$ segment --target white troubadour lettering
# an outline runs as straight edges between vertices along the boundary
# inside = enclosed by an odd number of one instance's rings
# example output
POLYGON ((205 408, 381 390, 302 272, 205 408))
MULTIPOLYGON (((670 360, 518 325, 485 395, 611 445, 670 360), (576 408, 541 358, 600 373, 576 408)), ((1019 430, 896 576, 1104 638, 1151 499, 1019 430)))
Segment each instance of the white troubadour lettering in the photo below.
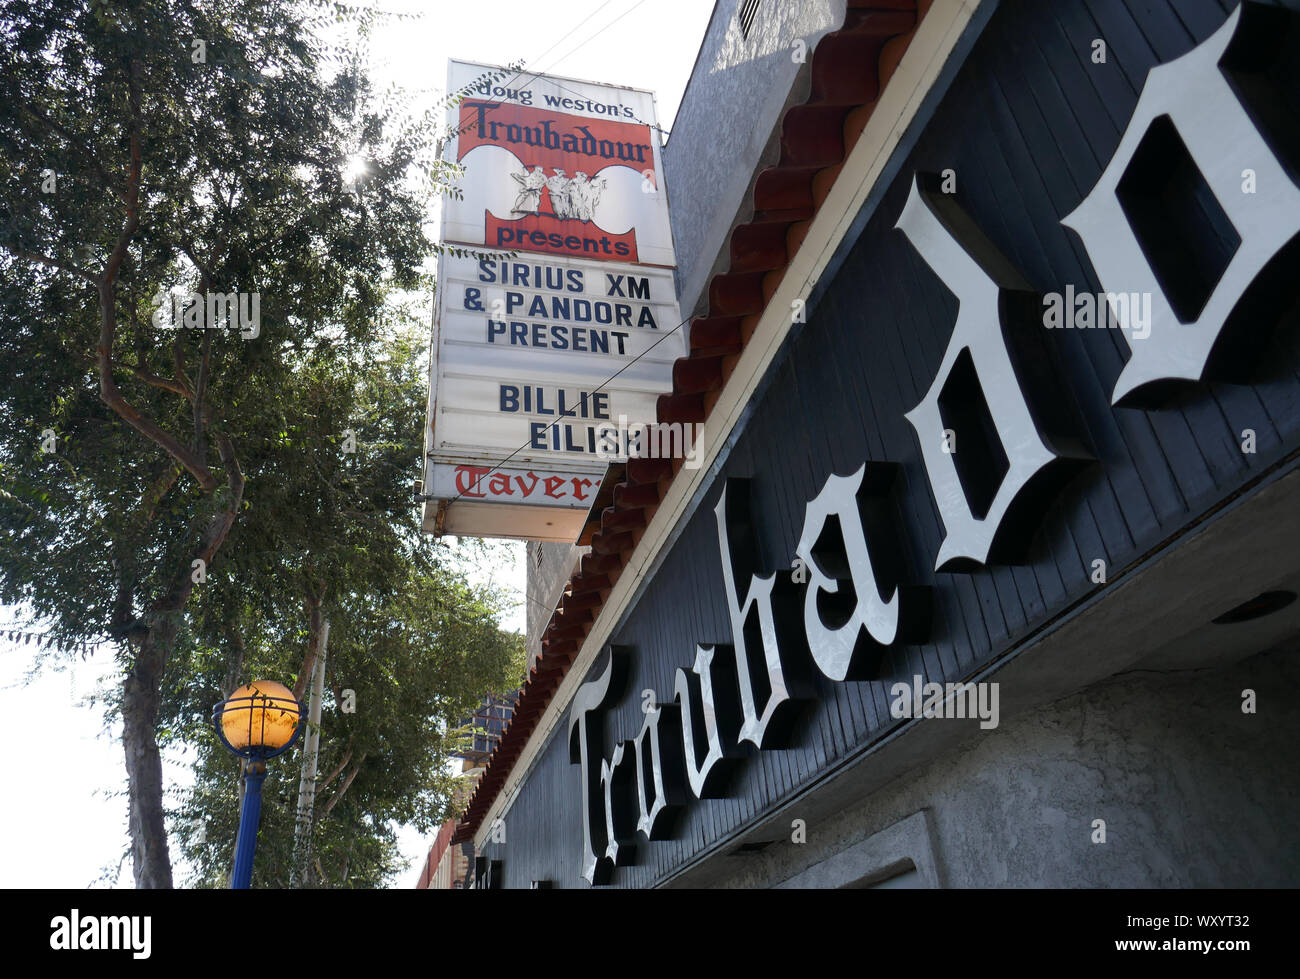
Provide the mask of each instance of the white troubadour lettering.
POLYGON ((1210 38, 1183 56, 1151 70, 1119 146, 1093 190, 1062 223, 1079 234, 1105 291, 1150 293, 1155 297, 1148 340, 1139 344, 1126 332, 1132 354, 1114 386, 1111 403, 1118 404, 1143 386, 1159 380, 1201 380, 1214 345, 1239 300, 1266 265, 1300 228, 1300 190, 1285 172, 1231 88, 1220 67, 1247 7, 1242 3, 1210 38), (1198 281, 1190 294, 1171 296, 1140 242, 1121 201, 1125 179, 1149 136, 1174 146, 1181 143, 1241 240, 1216 282, 1198 281), (1258 193, 1242 194, 1242 161, 1249 161, 1258 178, 1258 193))
POLYGON ((685 786, 680 722, 675 713, 680 709, 676 704, 652 705, 646 710, 642 727, 633 741, 636 755, 637 805, 637 830, 649 840, 665 839, 672 825, 673 812, 685 802, 685 786))
POLYGON ((905 416, 916 432, 932 489, 947 532, 936 559, 935 570, 962 570, 987 563, 1004 519, 1015 501, 1036 475, 1063 455, 1050 448, 1030 409, 1007 348, 1003 327, 1004 294, 1030 295, 1029 285, 951 200, 924 187, 918 175, 896 225, 959 300, 957 318, 941 366, 924 400, 905 416), (979 513, 974 511, 960 477, 956 454, 942 451, 946 426, 940 400, 951 377, 958 372, 959 364, 967 364, 987 400, 988 414, 1007 456, 1008 467, 979 513), (960 227, 966 242, 958 242, 948 227, 960 227))
POLYGON ((734 735, 735 713, 734 705, 720 701, 719 694, 725 695, 730 688, 730 683, 714 684, 714 660, 720 652, 724 660, 735 659, 732 647, 699 645, 694 663, 690 670, 679 668, 675 674, 674 695, 679 705, 685 768, 690 789, 698 799, 717 796, 716 788, 726 769, 721 766, 729 751, 723 739, 722 725, 729 727, 727 735, 734 735))
POLYGON ((583 685, 574 697, 568 733, 570 763, 580 764, 582 782, 583 848, 582 873, 591 884, 608 884, 613 864, 606 856, 609 841, 606 837, 607 822, 604 811, 604 794, 600 778, 603 762, 603 708, 609 706, 621 692, 626 669, 626 655, 620 648, 612 647, 606 667, 598 678, 583 685))
POLYGON ((779 574, 759 575, 749 513, 749 492, 743 481, 729 480, 715 509, 725 598, 731 622, 734 659, 739 686, 741 715, 739 741, 749 741, 759 748, 772 747, 781 734, 777 713, 789 714, 782 706, 797 698, 798 677, 790 674, 797 661, 797 651, 783 649, 777 631, 773 606, 779 574), (749 578, 743 598, 739 595, 738 581, 744 581, 748 572, 749 578), (734 532, 739 539, 734 542, 730 539, 734 532))
POLYGON ((623 865, 633 861, 635 853, 634 842, 637 829, 637 814, 634 795, 636 774, 634 767, 636 760, 635 751, 629 751, 629 742, 619 742, 615 747, 609 760, 601 759, 599 779, 602 788, 605 819, 606 850, 604 856, 611 865, 623 865))
POLYGON ((903 609, 918 595, 885 578, 884 584, 872 551, 885 525, 876 526, 874 539, 864 524, 862 509, 869 496, 882 494, 891 482, 896 468, 886 463, 864 463, 851 477, 829 476, 818 496, 806 504, 802 534, 796 548, 797 561, 806 574, 808 587, 804 597, 804 628, 811 657, 823 674, 832 680, 865 679, 873 677, 880 650, 896 642, 904 628, 903 609))

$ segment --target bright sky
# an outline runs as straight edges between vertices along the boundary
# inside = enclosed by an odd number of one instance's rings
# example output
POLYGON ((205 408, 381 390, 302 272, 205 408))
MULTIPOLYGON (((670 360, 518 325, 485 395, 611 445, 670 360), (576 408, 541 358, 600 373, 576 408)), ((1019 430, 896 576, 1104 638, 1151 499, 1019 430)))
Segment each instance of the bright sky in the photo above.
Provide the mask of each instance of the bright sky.
MULTIPOLYGON (((373 79, 380 90, 391 82, 433 98, 444 90, 448 57, 498 64, 526 60, 527 69, 655 91, 660 125, 669 131, 713 7, 713 0, 573 0, 540 5, 532 0, 494 0, 482 4, 431 0, 387 0, 386 10, 426 13, 424 20, 400 22, 378 29, 371 43, 373 79)), ((15 794, 0 810, 0 838, 9 842, 0 861, 0 888, 95 886, 105 866, 116 867, 126 839, 125 776, 119 729, 106 734, 102 711, 81 701, 100 682, 117 683, 111 652, 107 649, 61 673, 46 672, 27 685, 22 682, 33 663, 33 648, 0 639, 0 743, 12 746, 30 745, 37 730, 36 750, 9 750, 4 781, 15 794)), ((523 544, 503 548, 500 564, 475 575, 516 589, 522 598, 507 626, 523 632, 523 544)), ((413 832, 402 832, 402 850, 413 863, 397 886, 413 887, 422 867, 428 843, 413 832)), ((185 765, 177 758, 165 765, 165 779, 172 784, 185 780, 185 765)), ((0 607, 0 630, 19 619, 14 609, 0 607)), ((131 886, 129 861, 117 879, 118 886, 131 886)), ((185 872, 176 866, 178 883, 185 872)))
POLYGON ((379 89, 393 80, 407 90, 439 94, 445 91, 447 58, 501 64, 524 60, 527 68, 519 84, 526 85, 529 71, 646 89, 656 93, 660 126, 669 131, 714 5, 712 0, 568 0, 542 5, 526 0, 494 0, 483 5, 442 0, 391 0, 387 8, 396 11, 428 11, 426 20, 413 26, 401 21, 380 31, 372 44, 372 73, 379 89))

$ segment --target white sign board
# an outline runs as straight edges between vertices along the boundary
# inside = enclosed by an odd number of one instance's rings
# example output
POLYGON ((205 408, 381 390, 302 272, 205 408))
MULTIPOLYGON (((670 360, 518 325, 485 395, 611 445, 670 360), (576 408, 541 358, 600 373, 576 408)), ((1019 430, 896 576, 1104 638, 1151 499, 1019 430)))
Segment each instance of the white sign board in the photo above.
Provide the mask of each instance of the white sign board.
POLYGON ((657 396, 671 389, 672 363, 686 354, 674 288, 672 245, 653 96, 646 92, 451 61, 448 91, 464 96, 451 109, 448 124, 456 134, 443 153, 464 167, 458 197, 443 202, 443 242, 472 248, 474 255, 440 257, 426 445, 426 531, 545 540, 574 540, 607 465, 609 444, 597 432, 654 421, 657 396))

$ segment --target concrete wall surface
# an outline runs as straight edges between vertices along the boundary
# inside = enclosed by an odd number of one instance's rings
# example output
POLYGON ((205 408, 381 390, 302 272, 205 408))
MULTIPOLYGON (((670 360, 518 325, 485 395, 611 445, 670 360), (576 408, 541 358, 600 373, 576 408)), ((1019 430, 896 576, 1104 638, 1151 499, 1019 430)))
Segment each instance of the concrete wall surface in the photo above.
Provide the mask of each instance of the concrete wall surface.
MULTIPOLYGON (((1221 669, 1123 674, 975 736, 964 749, 898 779, 862 803, 821 824, 808 824, 806 844, 779 841, 756 853, 713 858, 734 866, 723 887, 818 886, 821 880, 843 883, 833 865, 853 858, 852 849, 927 810, 938 874, 947 887, 1294 887, 1300 885, 1300 775, 1294 756, 1300 737, 1300 640, 1221 669), (1255 690, 1257 713, 1243 713, 1243 690, 1255 690), (1105 842, 1093 842, 1097 819, 1105 820, 1105 842)), ((908 858, 915 839, 893 854, 875 853, 881 864, 908 858)))
POLYGON ((752 216, 748 195, 756 169, 776 161, 778 122, 787 103, 804 98, 807 86, 795 87, 818 39, 843 24, 846 0, 807 0, 759 4, 747 37, 742 33, 738 18, 742 0, 718 0, 663 155, 678 272, 678 295, 683 318, 694 313, 717 260, 727 258, 724 249, 732 226, 752 216))
POLYGON ((535 664, 540 652, 540 641, 542 632, 550 622, 552 613, 577 563, 590 549, 569 544, 529 542, 526 547, 526 642, 529 670, 535 664))

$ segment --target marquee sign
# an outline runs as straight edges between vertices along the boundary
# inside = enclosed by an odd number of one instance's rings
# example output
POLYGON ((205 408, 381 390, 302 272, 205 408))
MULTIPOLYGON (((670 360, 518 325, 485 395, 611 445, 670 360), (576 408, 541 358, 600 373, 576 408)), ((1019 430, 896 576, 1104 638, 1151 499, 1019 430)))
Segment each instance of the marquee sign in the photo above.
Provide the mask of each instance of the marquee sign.
POLYGON ((426 442, 426 531, 570 542, 576 538, 607 462, 599 432, 654 421, 657 397, 671 388, 672 363, 685 354, 673 279, 673 254, 653 97, 647 92, 552 77, 515 74, 489 66, 451 61, 448 90, 458 94, 447 119, 455 134, 443 152, 464 167, 457 194, 442 205, 442 239, 473 253, 440 257, 426 442))
MULTIPOLYGON (((811 696, 816 671, 832 681, 878 678, 879 651, 894 644, 926 641, 930 595, 910 580, 882 502, 889 498, 896 463, 872 461, 847 476, 832 475, 806 507, 793 569, 763 569, 757 562, 747 480, 728 478, 714 512, 731 644, 697 644, 693 663, 677 668, 671 688, 648 698, 639 732, 607 750, 602 741, 603 714, 623 702, 630 650, 613 646, 598 677, 580 686, 571 705, 567 748, 582 780, 582 874, 592 884, 610 883, 616 867, 635 862, 637 842, 671 837, 676 814, 696 800, 717 797, 746 751, 789 747, 792 712, 811 696)), ((1260 288, 1281 273, 1275 260, 1300 240, 1300 191, 1225 80, 1223 66, 1250 61, 1243 37, 1260 36, 1260 21, 1279 14, 1245 3, 1210 38, 1186 55, 1151 71, 1122 141, 1099 182, 1065 222, 1080 234, 1108 293, 1150 297, 1151 322, 1142 334, 1120 319, 1133 355, 1112 391, 1112 402, 1210 378, 1230 328, 1245 308, 1277 318, 1277 292, 1260 288), (1149 228, 1135 216, 1131 186, 1152 138, 1179 142, 1236 230, 1240 245, 1210 281, 1190 282, 1165 264, 1168 253, 1152 247, 1149 228), (1259 179, 1258 194, 1242 191, 1243 168, 1259 179)), ((935 568, 958 572, 1018 560, 1013 540, 1027 541, 1060 479, 1091 462, 1071 418, 1053 409, 1053 379, 1025 349, 1047 327, 1060 297, 1036 293, 933 178, 916 173, 896 227, 959 301, 957 318, 936 376, 921 403, 907 413, 945 529, 935 568)))

